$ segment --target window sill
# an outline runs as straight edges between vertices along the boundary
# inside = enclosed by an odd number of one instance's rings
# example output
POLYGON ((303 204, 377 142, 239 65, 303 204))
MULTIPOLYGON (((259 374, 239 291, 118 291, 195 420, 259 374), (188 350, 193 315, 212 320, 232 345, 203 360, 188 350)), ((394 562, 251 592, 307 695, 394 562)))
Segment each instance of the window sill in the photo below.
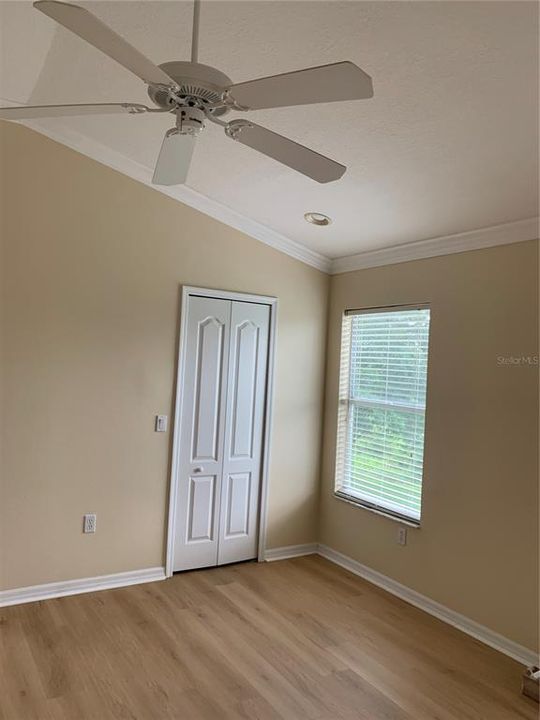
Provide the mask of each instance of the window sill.
POLYGON ((374 507, 366 503, 361 500, 357 500, 351 496, 340 494, 334 491, 333 497, 338 500, 373 513, 406 526, 416 529, 420 529, 420 522, 410 518, 409 519, 398 516, 390 512, 386 512, 385 510, 374 507))

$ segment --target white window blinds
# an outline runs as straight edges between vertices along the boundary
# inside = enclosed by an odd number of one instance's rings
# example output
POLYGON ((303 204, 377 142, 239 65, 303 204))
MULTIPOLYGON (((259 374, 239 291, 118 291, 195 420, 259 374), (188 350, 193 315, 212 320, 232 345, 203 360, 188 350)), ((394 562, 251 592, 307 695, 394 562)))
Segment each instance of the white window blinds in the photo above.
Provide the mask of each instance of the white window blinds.
POLYGON ((427 370, 430 310, 423 307, 360 311, 348 311, 343 318, 341 355, 337 458, 336 493, 370 507, 416 522, 420 522, 427 370))

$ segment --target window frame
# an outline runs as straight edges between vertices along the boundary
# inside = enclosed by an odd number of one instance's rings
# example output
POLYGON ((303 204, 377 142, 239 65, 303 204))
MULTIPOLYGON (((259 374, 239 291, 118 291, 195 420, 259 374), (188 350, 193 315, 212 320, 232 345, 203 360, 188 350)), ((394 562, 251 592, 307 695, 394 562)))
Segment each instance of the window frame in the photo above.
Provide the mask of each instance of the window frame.
MULTIPOLYGON (((337 434, 335 472, 333 488, 333 496, 337 499, 348 503, 414 528, 420 528, 422 519, 425 477, 425 455, 427 431, 427 405, 429 389, 429 379, 432 309, 430 303, 423 303, 393 305, 346 309, 342 314, 340 341, 339 384, 337 422, 337 434), (343 490, 344 465, 347 452, 350 404, 354 403, 366 407, 370 401, 358 401, 351 398, 349 390, 350 384, 351 334, 344 338, 344 329, 347 318, 356 315, 397 312, 411 310, 425 310, 429 310, 429 325, 426 364, 426 403, 422 410, 409 405, 403 405, 403 409, 413 412, 422 412, 424 416, 424 439, 422 455, 421 500, 420 517, 416 518, 402 512, 398 508, 394 509, 384 506, 348 491, 343 490)), ((399 409, 399 403, 386 403, 386 409, 399 409)), ((385 408, 385 403, 373 403, 378 408, 385 408)))

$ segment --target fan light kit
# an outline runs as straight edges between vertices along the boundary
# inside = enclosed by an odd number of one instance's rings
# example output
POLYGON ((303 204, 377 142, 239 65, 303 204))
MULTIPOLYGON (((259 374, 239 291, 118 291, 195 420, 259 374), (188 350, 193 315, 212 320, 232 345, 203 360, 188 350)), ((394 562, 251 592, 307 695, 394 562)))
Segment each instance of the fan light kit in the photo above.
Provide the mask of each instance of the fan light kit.
POLYGON ((315 212, 308 212, 303 215, 306 221, 317 226, 328 226, 332 221, 330 217, 321 213, 315 212))
MULTIPOLYGON (((169 113, 175 116, 175 126, 168 130, 163 141, 152 180, 156 185, 178 185, 186 181, 197 137, 204 129, 207 120, 222 127, 227 137, 251 148, 321 183, 335 181, 344 175, 346 167, 306 147, 246 119, 222 120, 231 111, 244 111, 371 98, 373 94, 372 78, 351 62, 346 61, 296 71, 235 84, 221 71, 198 62, 200 0, 194 0, 191 61, 170 61, 157 66, 85 8, 54 0, 38 0, 33 6, 104 53, 140 78, 148 87, 148 94, 154 106, 126 102, 116 103, 27 106, 0 108, 0 119, 12 120, 99 114, 126 113, 136 115, 144 113, 169 113)), ((316 224, 328 224, 306 216, 320 217, 318 213, 307 213, 305 218, 316 224)))

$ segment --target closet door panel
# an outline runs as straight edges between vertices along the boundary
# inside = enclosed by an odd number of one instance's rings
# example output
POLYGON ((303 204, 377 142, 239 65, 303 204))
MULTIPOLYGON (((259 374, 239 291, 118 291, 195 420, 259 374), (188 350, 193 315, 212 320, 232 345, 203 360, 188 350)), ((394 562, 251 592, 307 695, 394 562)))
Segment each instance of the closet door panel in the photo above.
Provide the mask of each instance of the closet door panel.
POLYGON ((218 561, 219 530, 225 432, 231 308, 232 302, 225 300, 190 296, 188 302, 186 336, 181 386, 179 390, 183 395, 179 455, 179 473, 176 512, 175 553, 174 571, 216 565, 218 561))
POLYGON ((219 564, 250 559, 257 557, 259 497, 260 493, 260 481, 268 357, 268 345, 270 310, 269 306, 242 302, 233 302, 231 313, 229 357, 228 367, 227 416, 225 433, 218 559, 219 564))

